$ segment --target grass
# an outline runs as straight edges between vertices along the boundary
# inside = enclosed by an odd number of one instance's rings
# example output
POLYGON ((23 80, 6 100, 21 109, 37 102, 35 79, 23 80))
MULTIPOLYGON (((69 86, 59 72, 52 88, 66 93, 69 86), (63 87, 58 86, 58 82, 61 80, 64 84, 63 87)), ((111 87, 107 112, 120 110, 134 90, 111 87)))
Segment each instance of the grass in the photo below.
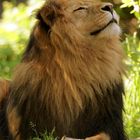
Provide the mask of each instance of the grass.
POLYGON ((124 99, 125 103, 125 109, 124 118, 125 126, 128 136, 132 138, 139 137, 140 137, 140 41, 137 37, 135 33, 133 36, 127 36, 127 37, 123 44, 124 44, 125 49, 128 57, 126 62, 128 70, 128 76, 125 80, 126 95, 124 99))
POLYGON ((44 134, 41 134, 41 137, 38 137, 38 136, 34 138, 31 138, 31 140, 57 140, 57 138, 54 138, 54 134, 53 136, 54 131, 50 132, 52 133, 45 132, 44 134))

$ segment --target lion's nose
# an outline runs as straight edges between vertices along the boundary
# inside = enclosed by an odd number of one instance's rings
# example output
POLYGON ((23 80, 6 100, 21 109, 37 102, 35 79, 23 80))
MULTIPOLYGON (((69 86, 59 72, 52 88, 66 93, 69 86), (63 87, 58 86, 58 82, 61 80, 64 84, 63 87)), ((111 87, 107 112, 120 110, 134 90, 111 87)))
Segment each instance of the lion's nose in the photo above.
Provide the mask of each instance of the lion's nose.
POLYGON ((113 5, 111 3, 107 3, 103 5, 102 4, 101 10, 104 12, 108 12, 113 13, 113 5))

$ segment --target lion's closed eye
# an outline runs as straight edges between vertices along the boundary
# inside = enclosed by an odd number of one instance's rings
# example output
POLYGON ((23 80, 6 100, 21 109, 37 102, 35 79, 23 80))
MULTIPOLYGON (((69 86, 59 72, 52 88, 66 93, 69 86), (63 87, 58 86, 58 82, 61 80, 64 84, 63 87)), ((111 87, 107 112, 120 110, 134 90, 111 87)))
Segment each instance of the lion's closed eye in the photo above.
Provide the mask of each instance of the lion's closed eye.
POLYGON ((83 10, 87 10, 87 7, 80 7, 76 9, 72 12, 74 12, 83 10))

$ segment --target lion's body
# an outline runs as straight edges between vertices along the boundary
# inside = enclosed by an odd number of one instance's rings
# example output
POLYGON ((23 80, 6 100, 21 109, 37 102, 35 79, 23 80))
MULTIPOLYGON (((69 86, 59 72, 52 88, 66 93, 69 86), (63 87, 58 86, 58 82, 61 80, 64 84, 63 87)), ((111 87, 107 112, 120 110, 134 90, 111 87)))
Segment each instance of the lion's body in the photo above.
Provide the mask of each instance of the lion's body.
MULTIPOLYGON (((18 140, 25 140, 32 136, 35 128, 37 132, 45 132, 46 130, 50 132, 54 129, 55 131, 55 135, 61 137, 64 135, 77 138, 83 138, 95 135, 101 132, 106 132, 111 138, 111 140, 126 140, 124 132, 122 116, 123 104, 122 96, 124 91, 123 87, 122 76, 124 72, 123 59, 123 51, 120 45, 119 38, 119 34, 113 34, 111 29, 108 34, 104 35, 107 31, 92 37, 85 37, 85 32, 81 31, 89 31, 89 27, 91 28, 91 20, 88 27, 80 25, 82 23, 74 23, 78 15, 77 13, 73 19, 62 10, 64 5, 68 6, 76 2, 74 2, 67 5, 68 2, 64 0, 62 5, 62 0, 58 0, 61 2, 56 3, 50 2, 49 7, 53 12, 55 20, 50 27, 50 23, 53 19, 53 14, 49 17, 49 22, 43 17, 45 6, 40 10, 38 15, 39 21, 36 25, 31 35, 29 43, 25 52, 21 63, 17 66, 14 77, 11 84, 10 92, 10 96, 7 103, 7 117, 11 139, 18 140)), ((98 24, 97 30, 101 26, 102 28, 104 22, 95 24, 93 20, 94 29, 98 24)), ((110 28, 118 27, 113 22, 110 28)), ((108 18, 106 13, 104 16, 96 15, 102 17, 108 18)), ((98 7, 102 4, 97 4, 96 7, 98 7)), ((91 1, 87 4, 91 6, 91 1)), ((87 20, 91 19, 91 15, 87 20)), ((68 7, 67 12, 70 10, 68 7)))
MULTIPOLYGON (((119 135, 122 135, 123 130, 122 126, 117 125, 117 130, 115 127, 116 123, 118 124, 122 124, 122 110, 123 106, 122 99, 123 88, 122 81, 120 75, 122 68, 117 68, 121 71, 113 71, 114 67, 115 61, 119 61, 117 58, 114 62, 108 63, 110 58, 103 57, 98 60, 99 54, 96 57, 92 48, 89 52, 83 51, 83 56, 82 60, 78 60, 78 56, 67 59, 68 55, 69 54, 61 54, 59 58, 53 58, 51 64, 46 63, 43 67, 39 64, 43 63, 43 62, 33 63, 25 62, 19 65, 16 74, 16 79, 12 87, 12 96, 15 100, 12 99, 12 104, 14 104, 20 112, 24 123, 22 124, 24 135, 28 134, 29 130, 27 128, 30 122, 37 125, 35 127, 38 131, 47 130, 51 131, 55 128, 56 135, 60 137, 64 135, 79 138, 84 138, 103 131, 107 131, 109 133, 113 133, 116 140, 118 140, 119 135), (103 75, 106 70, 111 71, 105 75, 103 75), (117 79, 113 78, 118 72, 117 79), (24 75, 19 75, 22 73, 24 68, 24 75), (109 77, 114 79, 112 79, 106 81, 109 77), (97 65, 93 63, 91 63, 97 61, 97 65), (61 58, 62 55, 65 55, 64 58, 61 58), (92 57, 94 56, 96 60, 92 57), (17 93, 19 95, 14 95, 17 93)), ((115 51, 112 46, 108 46, 108 54, 116 55, 120 56, 120 52, 115 51)), ((117 48, 118 47, 114 44, 113 47, 117 48)), ((104 51, 101 53, 106 54, 104 51)))

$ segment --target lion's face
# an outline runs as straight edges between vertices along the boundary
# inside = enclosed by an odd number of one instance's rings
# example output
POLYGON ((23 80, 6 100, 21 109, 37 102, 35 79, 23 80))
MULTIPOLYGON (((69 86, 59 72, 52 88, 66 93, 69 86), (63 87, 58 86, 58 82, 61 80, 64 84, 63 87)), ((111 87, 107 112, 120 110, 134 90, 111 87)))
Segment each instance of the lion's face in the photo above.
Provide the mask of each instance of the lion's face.
POLYGON ((78 1, 72 1, 68 2, 71 3, 71 7, 69 3, 68 5, 69 5, 66 11, 70 16, 71 20, 72 20, 73 24, 75 24, 80 33, 88 37, 102 36, 117 35, 115 34, 119 35, 120 33, 120 29, 118 25, 119 21, 119 19, 116 13, 113 9, 113 5, 110 3, 99 3, 95 2, 92 0, 87 1, 85 0, 80 0, 78 1))
MULTIPOLYGON (((44 20, 51 28, 52 32, 55 31, 55 32, 59 29, 63 30, 64 27, 65 32, 67 27, 68 32, 72 32, 70 31, 73 30, 73 35, 75 31, 76 33, 81 35, 87 39, 99 38, 106 37, 119 36, 120 34, 120 29, 118 25, 119 21, 119 18, 116 13, 113 9, 113 5, 110 3, 104 3, 98 2, 91 0, 55 0, 57 1, 50 0, 50 1, 49 5, 48 2, 42 9, 42 16, 44 20)), ((61 33, 61 30, 57 32, 61 33)))

